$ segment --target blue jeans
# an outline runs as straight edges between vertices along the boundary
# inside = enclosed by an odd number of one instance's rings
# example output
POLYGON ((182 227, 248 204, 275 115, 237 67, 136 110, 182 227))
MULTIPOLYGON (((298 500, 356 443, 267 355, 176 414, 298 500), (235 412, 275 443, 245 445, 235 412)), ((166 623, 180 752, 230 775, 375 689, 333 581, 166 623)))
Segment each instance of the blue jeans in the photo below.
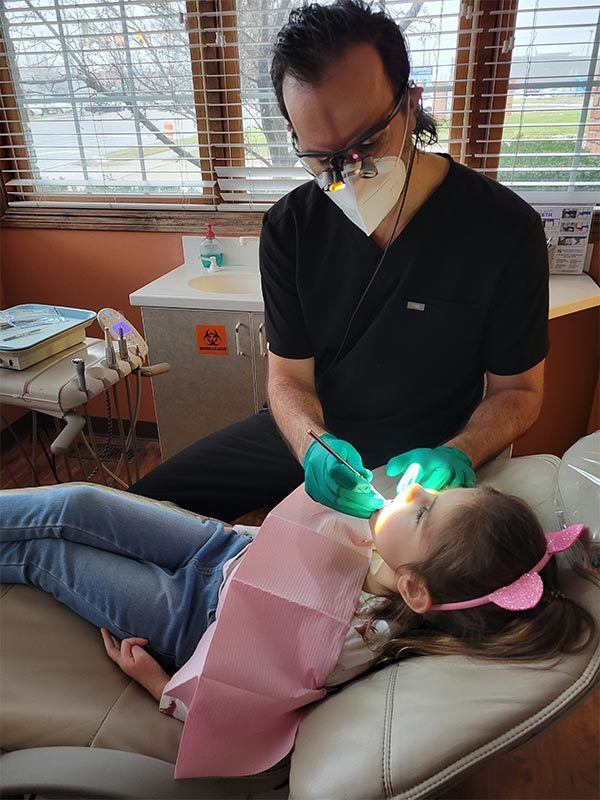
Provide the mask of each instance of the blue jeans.
POLYGON ((0 577, 3 583, 22 583, 38 586, 94 625, 106 628, 118 639, 136 636, 148 638, 147 648, 168 673, 173 673, 189 659, 203 633, 214 618, 224 562, 234 556, 252 540, 248 534, 224 530, 224 524, 213 519, 203 520, 188 512, 113 489, 90 484, 64 484, 58 486, 4 491, 0 493, 0 577))

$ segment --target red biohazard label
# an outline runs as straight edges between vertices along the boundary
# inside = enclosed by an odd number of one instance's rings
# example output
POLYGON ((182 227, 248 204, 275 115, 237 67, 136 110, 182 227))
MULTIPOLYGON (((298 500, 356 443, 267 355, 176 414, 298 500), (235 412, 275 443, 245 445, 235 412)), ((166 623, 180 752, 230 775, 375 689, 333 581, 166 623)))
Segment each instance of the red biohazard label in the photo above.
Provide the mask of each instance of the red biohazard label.
POLYGON ((229 355, 229 350, 227 340, 227 335, 226 326, 222 325, 196 325, 196 332, 198 348, 199 353, 203 355, 229 355))

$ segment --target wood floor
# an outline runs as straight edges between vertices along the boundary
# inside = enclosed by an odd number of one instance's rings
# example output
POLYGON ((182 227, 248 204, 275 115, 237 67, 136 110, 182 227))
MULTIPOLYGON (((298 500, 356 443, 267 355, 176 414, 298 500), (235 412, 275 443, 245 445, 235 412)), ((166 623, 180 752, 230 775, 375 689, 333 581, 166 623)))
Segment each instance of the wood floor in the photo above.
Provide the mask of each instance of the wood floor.
MULTIPOLYGON (((79 454, 68 457, 68 466, 71 472, 70 479, 67 469, 67 464, 62 457, 53 458, 50 449, 50 443, 56 434, 52 426, 47 429, 47 422, 41 414, 40 419, 39 443, 37 450, 36 467, 40 484, 47 485, 57 482, 54 471, 60 482, 72 481, 88 481, 103 484, 102 476, 98 470, 94 471, 94 462, 82 445, 77 448, 79 454)), ((14 488, 18 486, 31 486, 36 485, 27 458, 31 459, 31 445, 27 434, 19 437, 20 445, 5 432, 4 438, 10 443, 2 452, 0 460, 0 488, 14 488)), ((161 461, 160 447, 156 440, 138 439, 138 448, 140 476, 148 472, 161 461)), ((117 463, 116 459, 121 451, 118 435, 109 440, 105 435, 96 436, 98 450, 111 448, 118 452, 116 457, 105 460, 108 468, 114 471, 117 463)), ((134 465, 131 457, 129 463, 133 484, 134 480, 134 465)), ((119 472, 119 478, 127 479, 123 466, 119 472)))
MULTIPOLYGON (((438 799, 448 800, 600 800, 599 734, 600 730, 600 691, 596 690, 570 714, 545 732, 516 750, 491 760, 438 799)), ((22 485, 32 485, 30 468, 22 452, 14 443, 3 452, 0 462, 0 487, 9 489, 15 485, 15 480, 22 485)), ((160 462, 160 450, 157 441, 139 440, 140 472, 142 476, 160 462)), ((85 480, 93 469, 92 461, 71 459, 72 480, 85 480)), ((41 453, 38 458, 41 484, 54 483, 54 476, 41 453)), ((66 468, 59 458, 53 466, 60 481, 68 480, 66 468)), ((242 518, 248 524, 260 524, 265 510, 242 518)), ((103 483, 97 472, 90 480, 103 483)), ((22 443, 29 456, 29 445, 25 439, 22 443)))

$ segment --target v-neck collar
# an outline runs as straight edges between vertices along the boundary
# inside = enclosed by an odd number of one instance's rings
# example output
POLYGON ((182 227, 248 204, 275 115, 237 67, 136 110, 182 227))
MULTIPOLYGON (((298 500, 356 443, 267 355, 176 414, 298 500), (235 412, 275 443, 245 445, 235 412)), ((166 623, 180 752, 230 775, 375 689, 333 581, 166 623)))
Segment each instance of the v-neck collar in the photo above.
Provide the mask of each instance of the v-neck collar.
MULTIPOLYGON (((454 173, 456 166, 454 159, 448 154, 444 153, 439 153, 450 162, 448 170, 441 182, 435 187, 416 210, 406 223, 403 228, 389 245, 388 251, 395 247, 398 242, 404 239, 407 232, 431 205, 444 194, 444 191, 449 182, 450 176, 454 173)), ((384 249, 379 246, 371 236, 367 237, 372 247, 380 256, 384 254, 384 249)))

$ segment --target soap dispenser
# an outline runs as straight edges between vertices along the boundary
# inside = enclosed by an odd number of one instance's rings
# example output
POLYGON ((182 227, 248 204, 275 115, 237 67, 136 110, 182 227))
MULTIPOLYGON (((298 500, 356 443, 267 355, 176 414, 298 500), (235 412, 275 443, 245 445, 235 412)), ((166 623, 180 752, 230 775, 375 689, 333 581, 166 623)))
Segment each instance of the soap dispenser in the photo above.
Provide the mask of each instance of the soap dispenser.
POLYGON ((212 223, 206 222, 206 235, 203 239, 200 245, 200 258, 202 266, 208 270, 214 271, 222 266, 223 260, 223 253, 221 241, 215 235, 212 229, 212 223))

